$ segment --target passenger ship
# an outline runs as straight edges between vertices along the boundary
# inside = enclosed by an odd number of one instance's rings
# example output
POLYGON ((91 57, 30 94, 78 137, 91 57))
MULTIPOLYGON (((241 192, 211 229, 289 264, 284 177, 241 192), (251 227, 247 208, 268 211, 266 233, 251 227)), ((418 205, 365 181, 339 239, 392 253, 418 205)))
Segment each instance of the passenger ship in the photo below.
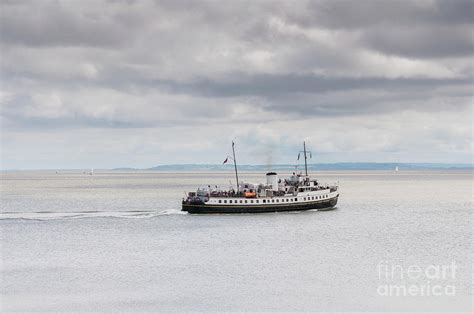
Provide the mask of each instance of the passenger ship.
POLYGON ((306 146, 304 142, 304 150, 299 153, 304 153, 305 165, 305 174, 294 172, 291 177, 281 180, 276 172, 270 172, 266 174, 266 183, 258 184, 239 182, 235 156, 234 143, 232 143, 234 165, 237 185, 236 189, 222 190, 217 187, 208 186, 203 188, 199 188, 196 192, 189 192, 186 197, 182 202, 182 210, 194 214, 201 214, 224 213, 228 214, 241 213, 254 213, 287 211, 320 210, 327 210, 332 209, 336 206, 339 196, 338 185, 319 184, 316 180, 309 178, 307 170, 307 155, 306 146))

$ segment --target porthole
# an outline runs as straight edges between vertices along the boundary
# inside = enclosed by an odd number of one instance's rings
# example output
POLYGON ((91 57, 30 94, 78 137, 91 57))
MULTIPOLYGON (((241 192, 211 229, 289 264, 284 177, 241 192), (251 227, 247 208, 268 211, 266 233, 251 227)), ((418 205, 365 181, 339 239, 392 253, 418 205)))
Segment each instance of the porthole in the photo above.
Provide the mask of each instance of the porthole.
POLYGON ((256 203, 259 203, 259 200, 256 200, 256 203))
POLYGON ((227 200, 224 200, 224 203, 227 203, 227 200))
POLYGON ((252 203, 253 203, 253 200, 249 201, 252 203))
POLYGON ((245 202, 246 203, 248 203, 246 199, 245 202))
POLYGON ((218 203, 221 203, 223 201, 219 200, 218 199, 218 203))

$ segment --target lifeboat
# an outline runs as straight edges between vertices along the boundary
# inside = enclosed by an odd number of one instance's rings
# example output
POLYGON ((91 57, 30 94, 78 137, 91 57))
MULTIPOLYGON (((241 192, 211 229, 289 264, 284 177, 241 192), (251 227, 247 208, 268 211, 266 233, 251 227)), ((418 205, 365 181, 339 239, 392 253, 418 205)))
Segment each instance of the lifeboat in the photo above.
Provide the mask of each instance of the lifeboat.
POLYGON ((244 192, 244 196, 247 198, 255 198, 256 196, 256 192, 244 192))

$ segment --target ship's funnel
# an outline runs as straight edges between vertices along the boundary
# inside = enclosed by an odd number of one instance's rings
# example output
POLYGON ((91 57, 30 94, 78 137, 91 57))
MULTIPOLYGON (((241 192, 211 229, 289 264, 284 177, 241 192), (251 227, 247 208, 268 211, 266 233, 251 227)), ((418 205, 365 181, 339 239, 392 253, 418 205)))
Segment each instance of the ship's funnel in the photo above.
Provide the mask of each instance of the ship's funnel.
POLYGON ((270 172, 266 174, 267 181, 267 185, 271 185, 273 191, 278 191, 278 177, 277 173, 273 172, 270 172))

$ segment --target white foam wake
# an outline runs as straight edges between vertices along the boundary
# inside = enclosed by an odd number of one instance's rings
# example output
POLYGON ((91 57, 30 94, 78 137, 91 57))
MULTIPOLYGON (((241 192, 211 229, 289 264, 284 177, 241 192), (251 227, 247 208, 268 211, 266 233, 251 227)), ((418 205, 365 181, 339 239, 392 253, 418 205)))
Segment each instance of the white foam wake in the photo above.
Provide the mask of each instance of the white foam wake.
POLYGON ((97 218, 133 218, 137 219, 150 218, 158 216, 188 214, 177 209, 167 209, 169 210, 149 211, 94 211, 64 212, 8 212, 0 213, 0 220, 11 219, 41 220, 70 219, 97 218))

